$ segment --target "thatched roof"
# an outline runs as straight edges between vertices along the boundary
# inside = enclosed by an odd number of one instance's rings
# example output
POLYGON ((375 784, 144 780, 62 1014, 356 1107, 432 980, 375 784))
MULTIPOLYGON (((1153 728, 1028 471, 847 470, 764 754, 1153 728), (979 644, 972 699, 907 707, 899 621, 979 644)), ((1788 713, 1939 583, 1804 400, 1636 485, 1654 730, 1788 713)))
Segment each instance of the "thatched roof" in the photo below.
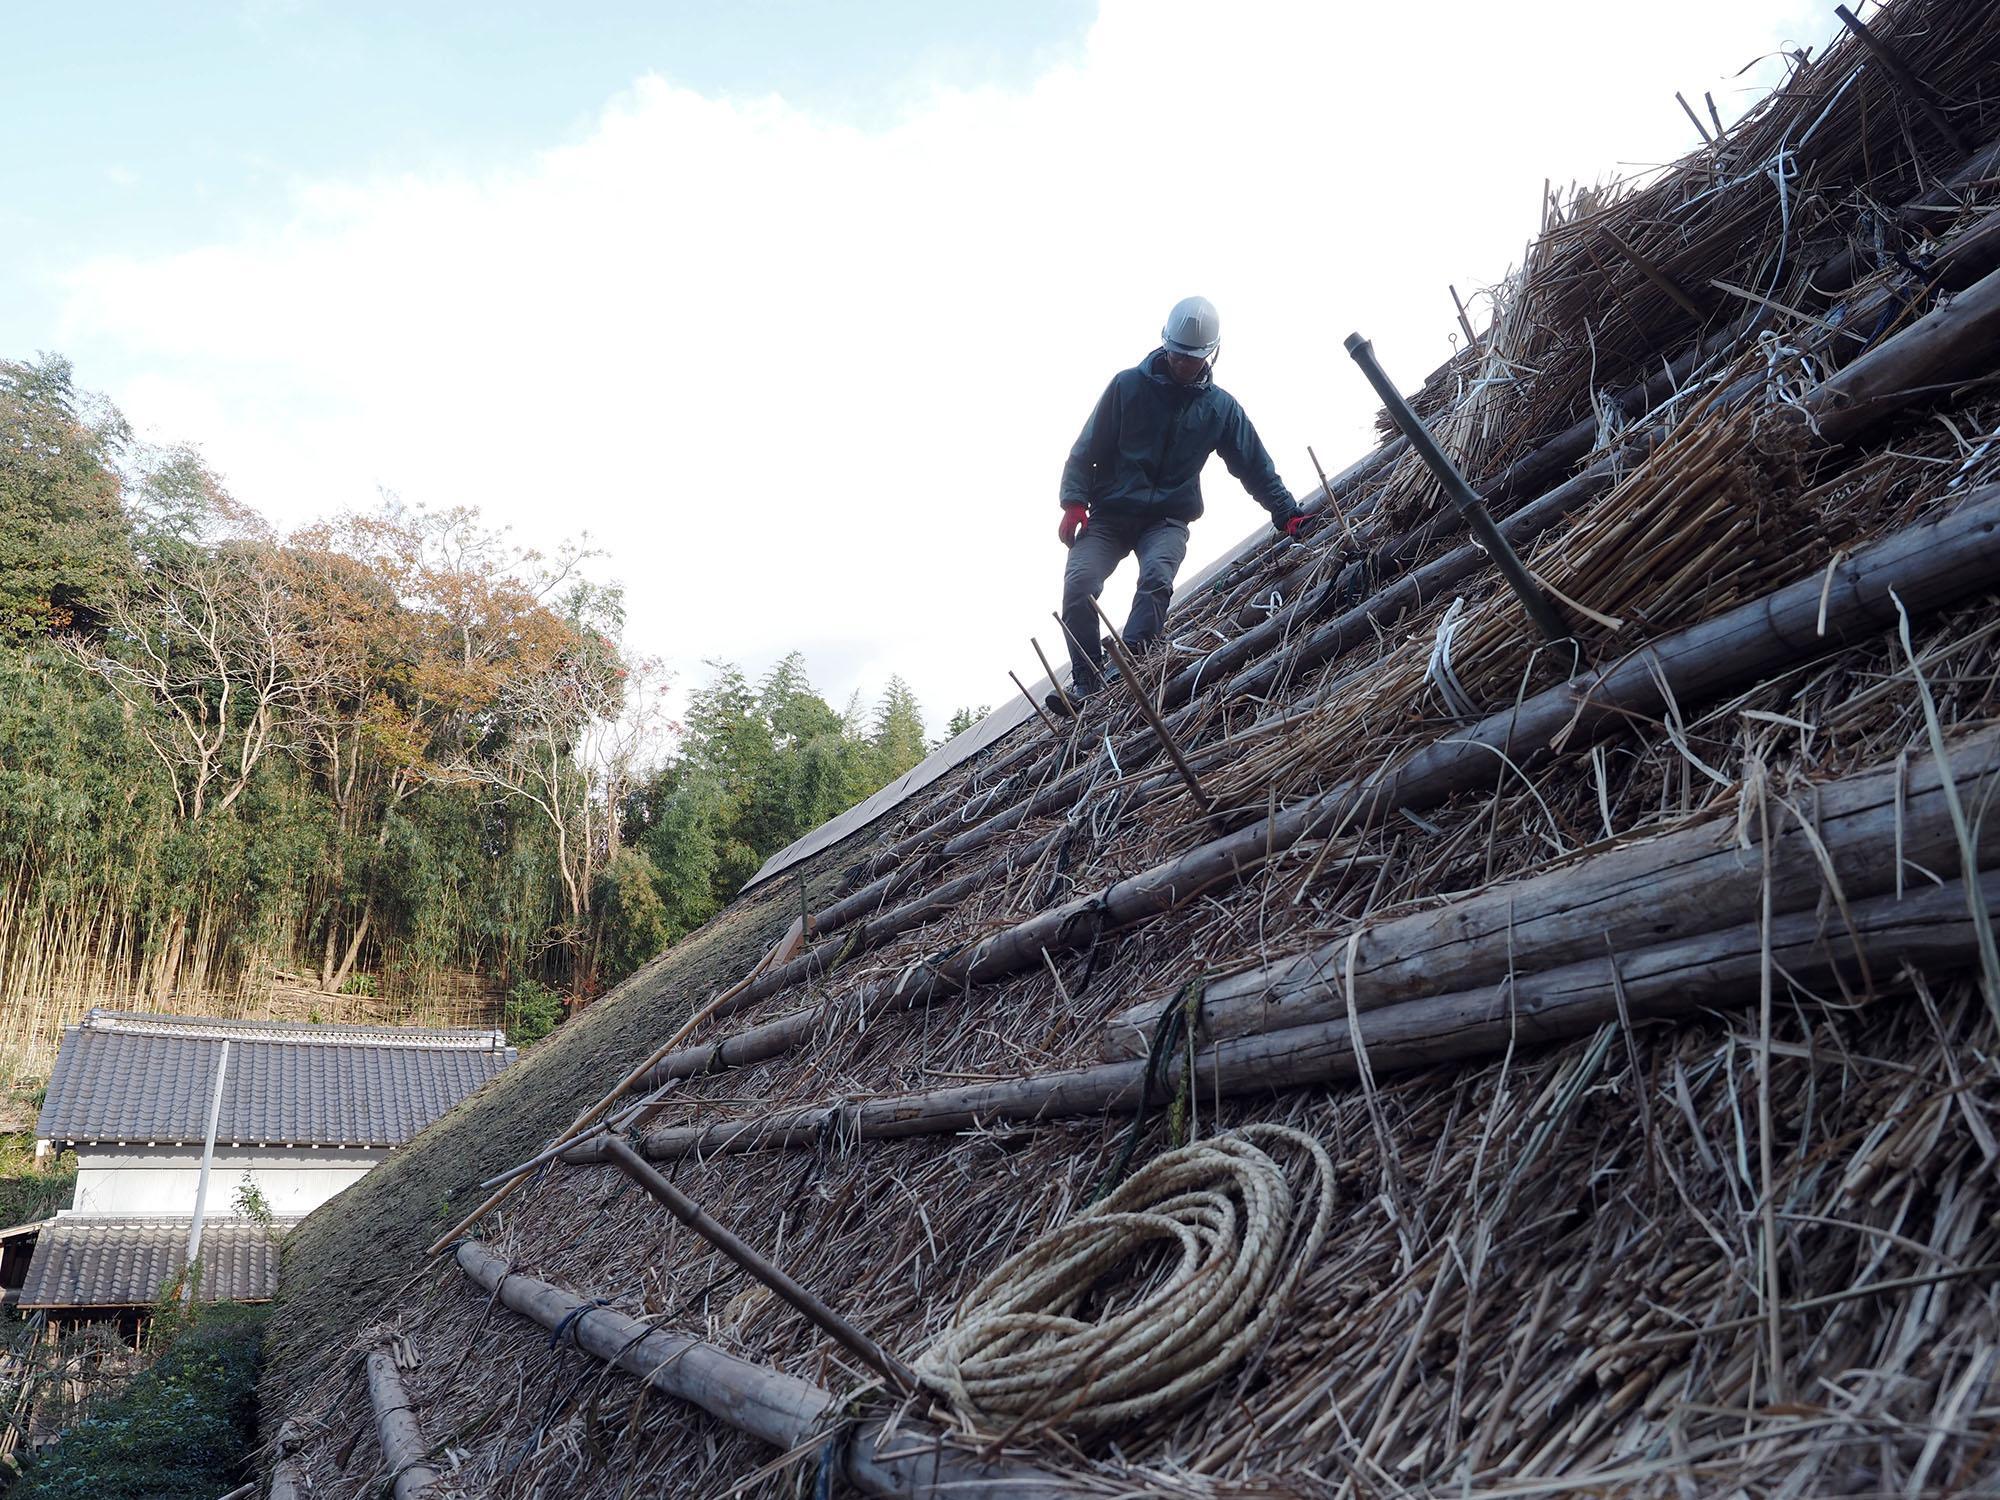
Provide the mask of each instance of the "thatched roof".
MULTIPOLYGON (((1356 470, 1307 545, 1261 547, 1180 608, 1141 678, 1185 773, 1130 696, 1103 695, 1063 739, 1029 723, 880 823, 729 911, 294 1235, 264 1394, 270 1429, 289 1421, 282 1481, 350 1497, 384 1481, 360 1362, 393 1345, 445 1495, 792 1494, 851 1483, 878 1494, 1956 1494, 2000 1482, 2000 1200, 1994 1196, 2000 829, 1980 820, 1999 768, 2000 556, 1999 14, 1947 0, 1897 0, 1811 62, 1715 145, 1649 179, 1557 202, 1489 326, 1417 398, 1574 632, 1547 643, 1399 442, 1356 470), (937 1364, 940 1332, 1004 1294, 981 1280, 1171 1146, 1257 1122, 1295 1127, 1325 1151, 1332 1217, 1310 1240, 1311 1160, 1281 1151, 1285 1190, 1203 1199, 1186 1241, 1263 1234, 1285 1272, 1229 1278, 1280 1304, 1212 1377, 1124 1420, 1082 1417, 1097 1371, 1048 1376, 1048 1400, 1002 1421, 937 1364), (662 1205, 677 1189, 858 1330, 832 1338, 662 1205), (604 1121, 452 1240, 483 1179, 528 1158, 621 1079, 604 1121), (868 1361, 929 1372, 917 1396, 888 1395, 868 1361), (362 1236, 382 1246, 372 1283, 339 1268, 362 1236), (813 930, 752 972, 804 900, 813 930)), ((1065 1318, 1113 1317, 1166 1288, 1157 1254, 1096 1263, 1065 1318)), ((1217 1308, 1157 1330, 1160 1373, 1217 1308)))

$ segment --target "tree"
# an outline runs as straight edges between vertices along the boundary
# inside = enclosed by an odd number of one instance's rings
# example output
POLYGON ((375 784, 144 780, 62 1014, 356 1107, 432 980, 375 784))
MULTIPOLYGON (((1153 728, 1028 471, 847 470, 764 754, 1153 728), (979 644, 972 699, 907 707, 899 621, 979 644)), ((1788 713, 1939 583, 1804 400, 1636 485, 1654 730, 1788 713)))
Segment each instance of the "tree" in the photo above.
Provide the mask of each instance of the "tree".
POLYGON ((991 712, 990 705, 982 705, 977 708, 962 707, 955 711, 949 720, 943 736, 932 748, 940 748, 985 719, 991 712))
POLYGON ((130 436, 121 416, 103 404, 91 415, 73 388, 68 361, 47 356, 33 365, 0 360, 0 643, 17 642, 51 631, 97 632, 99 610, 131 563, 130 539, 115 462, 130 436))
POLYGON ((634 796, 627 835, 653 865, 669 931, 676 937, 712 915, 776 852, 869 794, 925 754, 921 712, 907 684, 893 678, 870 727, 863 727, 859 693, 839 715, 812 688, 802 656, 794 651, 777 662, 754 687, 733 663, 712 662, 710 680, 692 694, 676 752, 634 796))
POLYGON ((608 851, 594 785, 577 760, 586 736, 619 716, 624 668, 613 637, 623 620, 618 592, 581 580, 582 548, 566 548, 552 560, 514 546, 465 506, 434 512, 386 497, 380 508, 298 533, 288 551, 311 609, 315 693, 311 721, 325 793, 336 809, 341 835, 333 856, 333 898, 323 924, 322 984, 337 990, 355 963, 374 920, 380 880, 368 867, 386 846, 393 813, 422 787, 477 787, 520 801, 540 815, 554 842, 554 861, 564 895, 558 943, 573 955, 583 952, 593 872, 608 851), (337 965, 335 934, 344 927, 348 939, 337 965), (356 834, 372 829, 372 851, 356 834))
POLYGON ((922 712, 914 693, 901 677, 892 675, 876 710, 870 741, 875 760, 873 770, 877 785, 883 784, 906 771, 923 759, 928 749, 922 712))
POLYGON ((657 872, 643 853, 629 849, 615 850, 597 878, 592 898, 597 934, 596 976, 606 985, 616 984, 665 948, 672 935, 667 907, 659 892, 657 872))
POLYGON ((287 717, 308 695, 300 676, 302 623, 265 549, 253 543, 189 554, 143 567, 105 604, 106 636, 102 644, 72 635, 70 643, 134 715, 149 746, 166 770, 181 817, 189 825, 226 812, 248 788, 264 757, 291 728, 287 717))

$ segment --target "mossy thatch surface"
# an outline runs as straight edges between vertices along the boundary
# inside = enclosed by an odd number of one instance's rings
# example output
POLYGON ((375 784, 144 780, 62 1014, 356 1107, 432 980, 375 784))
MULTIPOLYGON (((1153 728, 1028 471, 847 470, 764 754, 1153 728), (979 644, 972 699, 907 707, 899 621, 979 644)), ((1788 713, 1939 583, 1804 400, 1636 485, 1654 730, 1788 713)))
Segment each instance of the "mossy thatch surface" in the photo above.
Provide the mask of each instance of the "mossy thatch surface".
POLYGON ((801 873, 809 901, 822 901, 833 882, 842 851, 836 848, 778 882, 739 900, 610 993, 566 1022, 488 1085, 426 1131, 421 1139, 299 1225, 286 1239, 278 1311, 268 1331, 269 1376, 289 1398, 286 1375, 372 1322, 427 1265, 424 1247, 484 1197, 479 1182, 536 1153, 694 1009, 757 962, 798 915, 801 873))

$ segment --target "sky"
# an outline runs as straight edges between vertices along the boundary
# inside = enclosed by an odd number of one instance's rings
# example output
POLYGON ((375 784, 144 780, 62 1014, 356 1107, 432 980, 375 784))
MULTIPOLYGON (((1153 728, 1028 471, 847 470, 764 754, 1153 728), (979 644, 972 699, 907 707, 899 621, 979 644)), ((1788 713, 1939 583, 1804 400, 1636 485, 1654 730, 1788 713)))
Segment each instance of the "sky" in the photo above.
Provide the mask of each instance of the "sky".
MULTIPOLYGON (((1039 674, 1029 637, 1053 647, 1061 568, 1056 488, 1065 455, 1106 380, 1153 349, 1167 308, 1197 292, 1221 309, 1220 383, 1240 399, 1295 492, 1314 482, 1307 445, 1335 472, 1368 450, 1375 403, 1340 342, 1359 329, 1406 391, 1449 354, 1458 329, 1447 286, 1467 297, 1507 275, 1536 227, 1544 182, 1603 181, 1673 159, 1699 143, 1674 91, 1738 114, 1775 78, 1780 47, 1823 47, 1839 23, 1815 0, 1686 0, 1672 12, 1582 0, 1375 6, 1195 0, 825 0, 796 3, 276 0, 52 6, 0 0, 10 146, 0 170, 0 357, 62 352, 150 438, 196 443, 233 492, 285 528, 374 503, 384 490, 432 508, 471 503, 530 547, 586 536, 628 601, 628 646, 665 662, 684 692, 724 658, 755 674, 794 648, 835 706, 903 675, 938 731, 955 707, 997 704, 1039 674)), ((1263 524, 1263 514, 1215 460, 1184 577, 1263 524)), ((1131 597, 1129 561, 1105 595, 1115 617, 1131 597)))

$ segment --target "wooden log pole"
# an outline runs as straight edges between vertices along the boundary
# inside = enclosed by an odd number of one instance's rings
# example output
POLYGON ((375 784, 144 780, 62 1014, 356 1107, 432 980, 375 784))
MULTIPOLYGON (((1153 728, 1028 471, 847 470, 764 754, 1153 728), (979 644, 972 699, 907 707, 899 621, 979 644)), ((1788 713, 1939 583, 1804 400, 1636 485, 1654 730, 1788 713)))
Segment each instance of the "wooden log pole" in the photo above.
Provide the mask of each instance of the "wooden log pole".
POLYGON ((866 1493, 895 1500, 1074 1500, 1074 1487, 1035 1465, 1005 1457, 986 1459, 949 1445, 938 1431, 904 1418, 891 1433, 880 1420, 863 1419, 842 1430, 837 1397, 810 1382, 736 1357, 704 1341, 666 1331, 532 1277, 511 1272, 505 1259, 482 1245, 464 1241, 454 1255, 468 1279, 509 1308, 666 1395, 696 1406, 730 1427, 787 1452, 836 1439, 844 1477, 866 1493))
POLYGON ((1881 420, 1920 399, 1941 394, 1959 383, 1993 373, 2000 342, 2000 270, 1987 274, 1947 303, 1845 366, 1804 397, 1800 406, 1819 436, 1830 442, 1847 442, 1881 420))
MULTIPOLYGON (((1821 902, 1830 870, 1845 903, 1894 891, 1912 869, 1949 870, 1961 859, 1945 781, 1962 786, 2000 781, 2000 727, 1960 738, 1943 768, 1931 757, 1830 782, 1814 789, 1809 825, 1782 808, 1774 814, 1770 851, 1741 845, 1732 809, 1722 809, 1685 827, 1632 841, 1522 880, 1507 882, 1452 903, 1375 923, 1295 957, 1208 981, 1204 989, 1203 1034, 1219 1040, 1339 1018, 1346 1013, 1350 977, 1357 1010, 1375 1010, 1435 991, 1442 973, 1457 987, 1503 982, 1511 970, 1548 968, 1597 956, 1608 942, 1622 950, 1646 945, 1665 932, 1697 933, 1717 924, 1716 912, 1755 910, 1768 877, 1775 911, 1790 912, 1821 902)), ((1104 1056, 1143 1056, 1166 998, 1130 1008, 1107 1022, 1104 1056)), ((1975 846, 1982 864, 2000 864, 2000 820, 1987 820, 1975 846)))
POLYGON ((432 1491, 440 1475, 427 1461, 433 1450, 417 1420, 393 1356, 378 1349, 367 1356, 365 1363, 366 1381, 378 1439, 388 1477, 389 1492, 398 1500, 418 1500, 432 1491))
MULTIPOLYGON (((1556 1043, 1619 1019, 1619 988, 1631 1020, 1663 1019, 1755 1000, 1763 963, 1763 931, 1756 921, 1623 953, 1414 1000, 1359 1015, 1359 1036, 1375 1074, 1497 1055, 1511 1043, 1556 1043)), ((654 1161, 764 1150, 819 1149, 830 1133, 854 1141, 952 1134, 1002 1123, 1034 1124, 1136 1108, 1147 1061, 1140 1057, 1034 1076, 851 1103, 822 1104, 754 1118, 650 1132, 639 1146, 654 1161)), ((1771 925, 1771 958, 1777 969, 1801 987, 1837 981, 1859 990, 1866 982, 1859 954, 1877 986, 1893 982, 1905 964, 1937 975, 1976 964, 1975 936, 1964 883, 1952 881, 1897 897, 1883 896, 1851 905, 1852 926, 1813 910, 1781 915, 1771 925)), ((1205 1097, 1225 1098, 1294 1087, 1356 1081, 1355 1027, 1345 1017, 1207 1043, 1194 1061, 1196 1085, 1205 1097)), ((2000 911, 2000 872, 1986 872, 1980 885, 1989 913, 2000 911)), ((1177 1084, 1183 1061, 1171 1063, 1169 1085, 1177 1084)))

